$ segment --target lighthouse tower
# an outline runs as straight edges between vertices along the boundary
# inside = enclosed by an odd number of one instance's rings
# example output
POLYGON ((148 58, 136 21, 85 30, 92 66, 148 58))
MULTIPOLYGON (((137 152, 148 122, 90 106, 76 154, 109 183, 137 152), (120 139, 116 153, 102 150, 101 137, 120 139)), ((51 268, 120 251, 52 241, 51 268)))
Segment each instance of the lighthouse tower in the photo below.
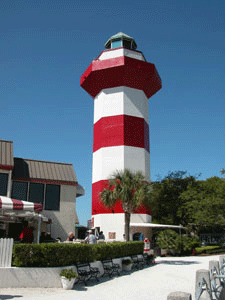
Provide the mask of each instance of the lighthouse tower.
MULTIPOLYGON (((116 205, 112 211, 104 207, 99 198, 100 193, 107 184, 107 179, 117 170, 129 169, 135 172, 140 170, 147 180, 150 180, 150 160, 149 137, 148 99, 158 91, 161 87, 161 80, 154 65, 146 61, 142 52, 136 50, 137 46, 135 40, 124 33, 120 32, 109 39, 105 44, 106 50, 102 51, 98 58, 93 60, 81 77, 81 85, 94 99, 94 130, 93 153, 92 188, 92 224, 93 228, 97 228, 104 232, 106 239, 111 239, 122 240, 125 232, 124 213, 120 204, 116 205)), ((142 207, 131 216, 131 223, 151 223, 151 212, 142 207)), ((148 235, 148 230, 145 226, 131 227, 131 241, 134 234, 142 233, 148 235)))

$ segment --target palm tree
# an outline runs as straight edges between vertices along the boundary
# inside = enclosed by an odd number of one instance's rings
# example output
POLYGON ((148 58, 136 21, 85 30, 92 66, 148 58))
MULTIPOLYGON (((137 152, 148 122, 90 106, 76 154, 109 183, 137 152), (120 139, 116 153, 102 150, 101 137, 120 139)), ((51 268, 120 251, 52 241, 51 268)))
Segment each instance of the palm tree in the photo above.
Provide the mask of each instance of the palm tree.
POLYGON ((122 207, 124 211, 125 215, 125 233, 126 241, 129 241, 130 217, 131 213, 138 209, 142 204, 147 205, 149 201, 150 187, 150 183, 145 181, 144 177, 141 172, 134 173, 127 169, 123 171, 117 171, 113 174, 109 180, 107 188, 103 189, 100 195, 100 199, 103 204, 107 207, 113 209, 116 203, 121 201, 122 207))

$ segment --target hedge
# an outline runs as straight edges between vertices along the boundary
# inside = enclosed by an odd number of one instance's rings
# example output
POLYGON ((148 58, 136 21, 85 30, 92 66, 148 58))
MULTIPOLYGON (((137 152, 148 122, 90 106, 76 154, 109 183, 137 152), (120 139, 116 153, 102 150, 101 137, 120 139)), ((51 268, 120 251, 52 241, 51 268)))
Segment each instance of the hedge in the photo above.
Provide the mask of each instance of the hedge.
POLYGON ((197 255, 206 254, 212 254, 223 253, 225 252, 225 248, 220 246, 206 246, 204 247, 199 247, 195 248, 196 253, 197 255))
POLYGON ((96 260, 102 260, 108 258, 116 258, 133 255, 139 254, 143 254, 144 244, 143 242, 113 242, 111 243, 101 243, 92 245, 90 244, 71 244, 67 243, 25 244, 14 244, 13 251, 13 258, 12 265, 18 267, 55 267, 72 265, 78 262, 92 262, 96 260))

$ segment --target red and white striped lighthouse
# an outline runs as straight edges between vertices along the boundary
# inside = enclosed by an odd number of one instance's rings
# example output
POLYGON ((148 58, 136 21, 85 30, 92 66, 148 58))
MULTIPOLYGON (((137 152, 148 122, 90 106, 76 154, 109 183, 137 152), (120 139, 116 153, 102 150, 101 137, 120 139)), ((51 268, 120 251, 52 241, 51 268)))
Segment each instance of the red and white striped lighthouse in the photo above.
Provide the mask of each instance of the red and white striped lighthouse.
MULTIPOLYGON (((146 61, 142 52, 136 50, 137 46, 134 39, 125 34, 120 32, 109 39, 105 45, 106 50, 102 51, 96 60, 93 60, 81 77, 81 85, 94 99, 94 131, 93 154, 92 189, 92 213, 93 227, 99 227, 104 233, 107 238, 114 238, 122 241, 124 233, 124 213, 119 203, 112 211, 104 207, 99 198, 99 194, 106 185, 108 178, 117 170, 129 169, 132 171, 141 171, 148 181, 150 178, 150 161, 149 138, 148 103, 148 99, 158 91, 161 87, 161 80, 154 65, 146 61)), ((131 222, 138 223, 142 223, 151 222, 151 213, 143 207, 131 215, 131 222)))

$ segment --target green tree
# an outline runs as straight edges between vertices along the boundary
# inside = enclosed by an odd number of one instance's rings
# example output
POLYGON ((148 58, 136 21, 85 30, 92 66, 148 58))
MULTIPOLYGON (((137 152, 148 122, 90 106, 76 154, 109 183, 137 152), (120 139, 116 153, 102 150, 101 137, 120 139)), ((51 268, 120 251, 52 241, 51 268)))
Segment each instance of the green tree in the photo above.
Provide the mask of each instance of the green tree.
POLYGON ((157 239, 157 244, 160 248, 170 250, 174 250, 179 251, 179 234, 178 234, 174 231, 170 229, 166 229, 168 230, 164 230, 159 233, 157 239))
POLYGON ((187 190, 188 186, 196 181, 196 178, 193 176, 187 176, 187 171, 176 171, 174 172, 169 172, 167 176, 163 179, 152 183, 151 197, 152 217, 154 222, 168 224, 172 224, 180 225, 178 224, 186 225, 181 214, 178 215, 178 210, 182 203, 183 199, 179 198, 181 193, 187 190))
POLYGON ((188 186, 187 190, 182 193, 179 197, 183 204, 180 206, 178 214, 184 219, 186 223, 191 223, 199 230, 203 228, 210 227, 221 226, 225 225, 225 183, 224 179, 217 177, 213 177, 203 181, 197 181, 192 184, 188 186))
POLYGON ((131 213, 138 209, 142 205, 148 205, 149 201, 149 196, 150 184, 145 181, 144 177, 141 172, 134 173, 127 169, 123 171, 117 171, 113 174, 109 180, 107 188, 103 189, 100 195, 100 199, 105 206, 113 209, 117 202, 121 202, 125 215, 125 233, 126 241, 129 241, 129 237, 130 217, 131 213))
POLYGON ((190 254, 192 250, 193 249, 197 247, 199 247, 200 243, 199 238, 198 236, 192 236, 182 235, 181 241, 181 245, 182 251, 185 255, 186 252, 186 254, 190 254))
POLYGON ((174 250, 178 253, 190 254, 192 250, 193 249, 198 246, 199 246, 199 239, 197 236, 193 236, 183 235, 182 236, 173 230, 169 229, 160 232, 157 238, 157 245, 161 248, 170 250, 174 250))

